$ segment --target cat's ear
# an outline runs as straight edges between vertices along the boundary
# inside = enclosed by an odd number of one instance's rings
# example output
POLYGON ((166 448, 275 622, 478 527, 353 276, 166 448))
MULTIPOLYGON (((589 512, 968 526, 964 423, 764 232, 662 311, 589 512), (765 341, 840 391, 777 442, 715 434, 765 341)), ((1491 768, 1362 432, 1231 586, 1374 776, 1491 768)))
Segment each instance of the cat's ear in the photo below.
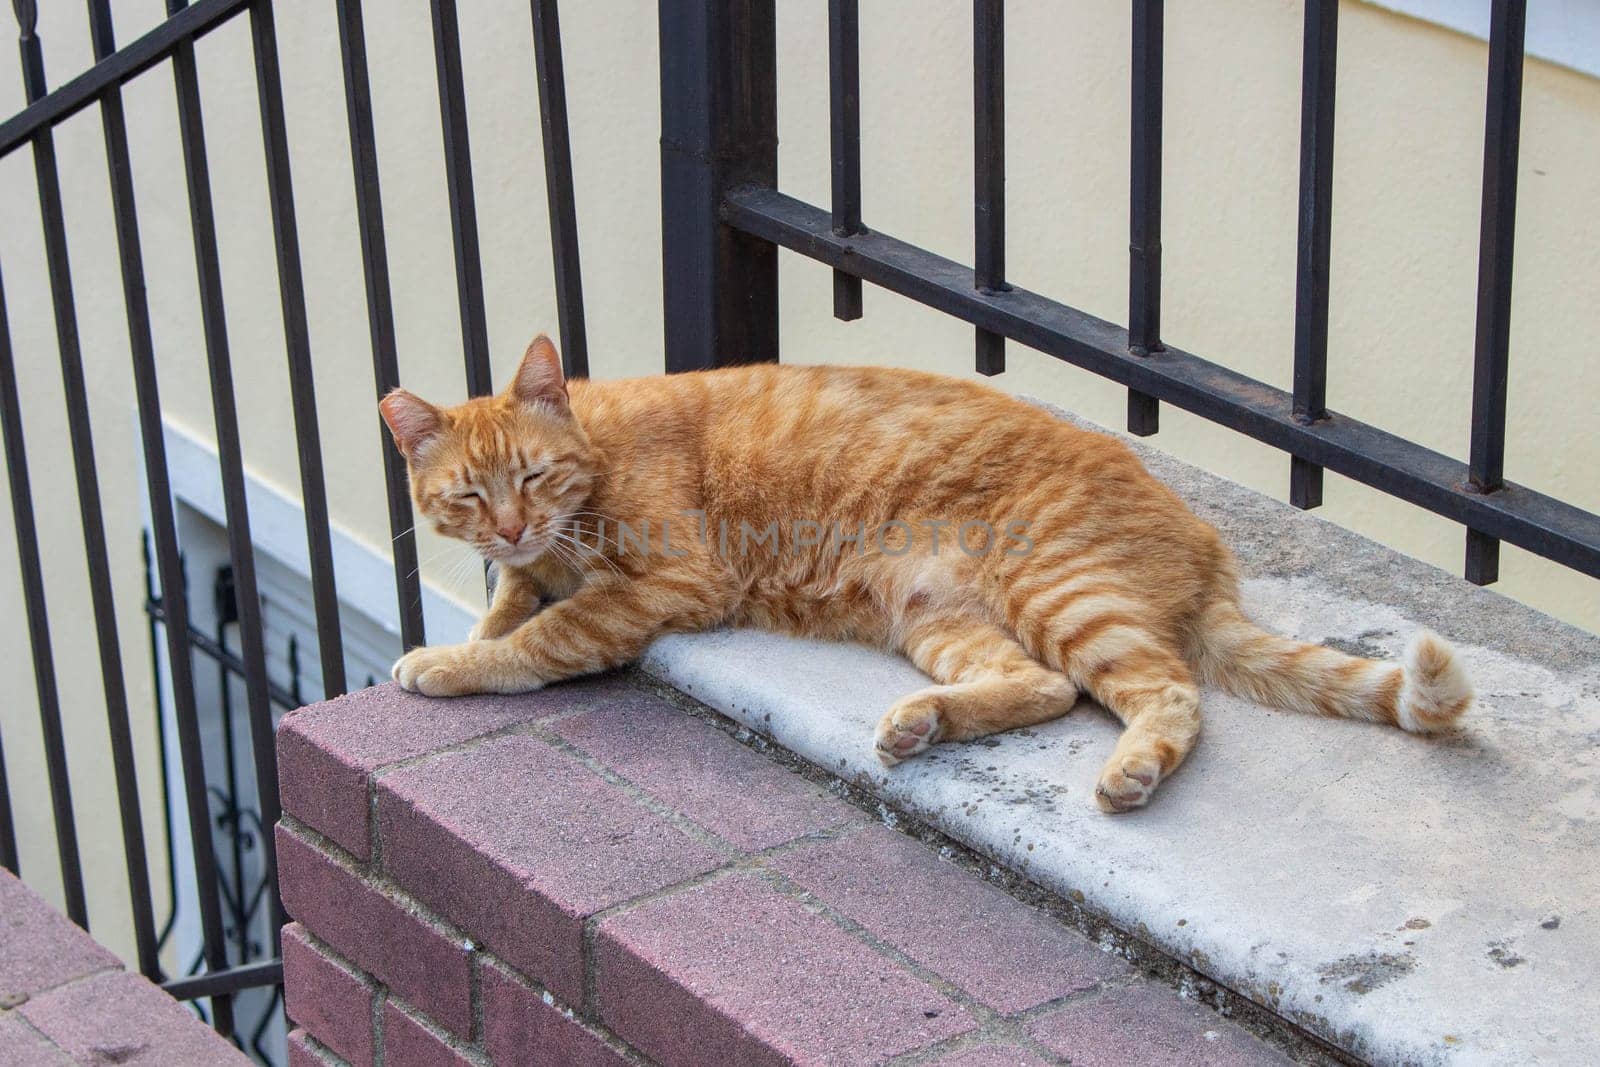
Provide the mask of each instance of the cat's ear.
POLYGON ((438 408, 405 389, 395 388, 380 401, 380 412, 400 451, 410 460, 417 459, 421 449, 444 429, 443 415, 438 408))
POLYGON ((509 391, 516 399, 528 404, 547 404, 559 410, 566 410, 568 403, 568 396, 559 353, 547 335, 541 334, 528 346, 509 391))

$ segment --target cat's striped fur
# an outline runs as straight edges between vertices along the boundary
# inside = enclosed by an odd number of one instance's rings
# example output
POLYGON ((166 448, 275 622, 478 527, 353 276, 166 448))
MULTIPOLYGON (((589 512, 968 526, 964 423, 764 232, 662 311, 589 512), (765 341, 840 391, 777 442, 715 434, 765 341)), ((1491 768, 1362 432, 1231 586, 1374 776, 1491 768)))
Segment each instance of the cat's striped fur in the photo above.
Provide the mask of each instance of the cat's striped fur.
POLYGON ((1237 567, 1215 531, 1144 470, 1128 448, 979 384, 904 370, 762 366, 617 382, 563 382, 554 346, 539 338, 506 393, 441 410, 401 390, 384 399, 384 415, 409 462, 414 500, 421 514, 501 563, 495 602, 468 644, 415 649, 394 667, 401 685, 431 695, 521 691, 628 662, 657 634, 732 624, 878 644, 901 651, 936 683, 889 708, 877 731, 877 753, 891 766, 937 742, 965 740, 1058 717, 1086 691, 1127 725, 1096 786, 1095 799, 1108 812, 1140 806, 1191 750, 1200 728, 1199 684, 1212 684, 1268 705, 1431 732, 1452 723, 1470 704, 1471 688, 1449 645, 1427 632, 1414 639, 1403 665, 1366 660, 1266 633, 1239 611, 1237 567), (1022 522, 1028 550, 961 551, 951 538, 969 521, 1000 531, 1022 522), (787 537, 796 520, 843 532, 872 529, 899 520, 881 542, 787 537), (718 530, 764 530, 775 521, 784 535, 775 547, 752 550, 717 536, 718 530), (671 527, 670 545, 643 548, 618 532, 671 527))

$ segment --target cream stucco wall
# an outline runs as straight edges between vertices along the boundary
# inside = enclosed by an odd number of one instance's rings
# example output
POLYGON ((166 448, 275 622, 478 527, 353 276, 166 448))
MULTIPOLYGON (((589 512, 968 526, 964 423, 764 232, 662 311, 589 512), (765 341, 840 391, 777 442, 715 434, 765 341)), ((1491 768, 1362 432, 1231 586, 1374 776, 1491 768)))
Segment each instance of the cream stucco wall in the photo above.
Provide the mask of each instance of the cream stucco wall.
MULTIPOLYGON (((1341 10, 1329 405, 1458 457, 1467 447, 1486 48, 1482 42, 1355 2, 1341 10)), ((1167 5, 1164 336, 1174 343, 1286 388, 1291 366, 1301 5, 1284 0, 1221 0, 1167 5)), ((1120 0, 1008 4, 1010 275, 1024 285, 1118 322, 1126 313, 1128 7, 1120 0)), ((1600 82, 1530 58, 1525 89, 1507 474, 1518 481, 1600 511, 1600 429, 1590 410, 1600 390, 1600 363, 1589 354, 1600 281, 1600 82)), ((596 377, 654 373, 661 363, 656 10, 647 0, 562 5, 591 358, 596 377)), ((279 0, 277 11, 330 498, 339 524, 375 546, 388 544, 333 5, 315 0, 279 0)), ((0 159, 0 256, 18 361, 80 821, 91 868, 92 922, 122 951, 126 908, 30 154, 0 159)), ((952 0, 875 0, 862 6, 864 213, 870 226, 970 262, 970 7, 952 0)), ((404 380, 443 401, 464 393, 427 3, 367 4, 377 132, 404 380)), ((527 4, 466 0, 461 19, 491 343, 497 378, 506 376, 533 331, 555 329, 527 4)), ((247 457, 255 474, 292 492, 298 486, 247 25, 242 17, 199 44, 231 345, 247 457)), ((90 108, 57 131, 73 267, 144 783, 156 777, 138 541, 142 517, 127 347, 98 112, 90 108)), ((127 88, 139 211, 166 413, 181 426, 209 435, 211 419, 170 72, 158 67, 127 88)), ((784 359, 794 362, 873 362, 970 373, 972 334, 966 326, 869 287, 864 320, 846 325, 831 319, 828 271, 785 254, 782 269, 784 359)), ((825 4, 780 0, 780 185, 824 206, 828 198, 825 4)), ((0 536, 0 648, 15 671, 0 718, 29 881, 55 892, 52 848, 12 538, 0 536)), ((1461 528, 1330 474, 1323 515, 1453 571, 1462 563, 1461 528)), ((1286 457, 1169 408, 1158 445, 1275 496, 1287 492, 1286 457)), ((1044 397, 1113 427, 1122 421, 1122 390, 1013 344, 1001 387, 1044 397)), ((1600 584, 1507 547, 1500 591, 1600 630, 1600 584)), ((54 85, 91 61, 81 5, 43 4, 40 28, 54 85)), ((160 20, 160 0, 118 0, 118 38, 125 43, 160 20)), ((22 106, 15 50, 0 48, 0 113, 22 106)), ((441 579, 460 552, 424 537, 425 573, 441 579)), ((158 797, 148 788, 147 826, 159 827, 158 797)))

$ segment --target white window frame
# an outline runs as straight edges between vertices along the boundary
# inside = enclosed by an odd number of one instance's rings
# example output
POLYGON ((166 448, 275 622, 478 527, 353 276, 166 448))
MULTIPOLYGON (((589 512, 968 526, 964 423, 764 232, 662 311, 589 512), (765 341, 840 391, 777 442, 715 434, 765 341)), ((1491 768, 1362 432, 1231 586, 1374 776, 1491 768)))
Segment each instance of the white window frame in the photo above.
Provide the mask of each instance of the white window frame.
MULTIPOLYGON (((1600 0, 1535 0, 1528 4, 1525 46, 1525 53, 1592 76, 1600 76, 1600 0)), ((1391 10, 1486 41, 1489 33, 1490 0, 1367 0, 1375 6, 1391 10)))

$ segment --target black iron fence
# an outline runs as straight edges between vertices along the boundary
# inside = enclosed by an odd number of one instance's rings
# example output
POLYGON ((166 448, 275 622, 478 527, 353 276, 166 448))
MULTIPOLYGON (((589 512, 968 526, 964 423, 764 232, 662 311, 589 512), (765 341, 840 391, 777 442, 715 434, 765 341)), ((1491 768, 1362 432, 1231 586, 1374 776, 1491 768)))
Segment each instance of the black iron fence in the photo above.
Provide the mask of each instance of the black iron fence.
POLYGON ((1160 341, 1163 0, 1132 0, 1132 102, 1128 329, 1008 283, 1004 272, 1003 0, 974 0, 975 270, 861 224, 856 0, 832 0, 829 6, 833 184, 831 211, 798 200, 777 189, 774 6, 769 0, 717 4, 661 3, 665 291, 668 368, 681 369, 778 357, 776 248, 785 247, 835 270, 835 313, 844 320, 860 315, 858 281, 870 282, 977 326, 977 370, 991 374, 1003 369, 1005 337, 1128 386, 1128 430, 1143 436, 1157 431, 1159 402, 1175 405, 1289 453, 1291 502, 1306 509, 1320 505, 1323 469, 1331 470, 1463 524, 1467 529, 1465 577, 1482 585, 1496 580, 1502 540, 1592 576, 1600 576, 1600 516, 1504 480, 1506 400, 1525 0, 1492 0, 1478 277, 1477 322, 1470 453, 1466 463, 1328 409, 1326 395, 1337 0, 1306 0, 1293 390, 1285 392, 1160 341))
MULTIPOLYGON (((269 680, 220 270, 216 224, 194 43, 235 17, 248 18, 266 170, 324 696, 342 694, 347 684, 334 568, 272 0, 167 0, 167 19, 122 49, 114 43, 109 0, 87 0, 95 65, 52 91, 47 82, 34 2, 14 0, 27 106, 0 125, 0 158, 27 148, 33 158, 118 803, 138 968, 181 999, 209 998, 213 1025, 246 1046, 259 1042, 261 1029, 237 1030, 231 998, 241 990, 280 982, 276 933, 283 920, 271 850, 260 837, 279 817, 272 706, 286 698, 269 680), (201 960, 167 975, 159 957, 171 921, 156 925, 119 636, 53 132, 70 117, 97 105, 103 129, 142 445, 155 576, 148 607, 163 644, 182 772, 202 943, 201 960), (225 513, 234 647, 191 626, 166 453, 122 87, 161 66, 173 79, 225 513), (235 790, 208 794, 201 715, 218 715, 231 730, 232 710, 197 705, 193 658, 198 652, 243 679, 249 743, 228 747, 229 776, 236 747, 248 750, 256 809, 244 809, 235 790), (220 868, 212 831, 216 825, 253 838, 265 869, 260 881, 247 885, 237 861, 220 868), (247 929, 262 908, 268 913, 271 944, 251 946, 247 929)), ((88 911, 72 796, 14 356, 0 288, 0 416, 65 907, 70 918, 87 928, 88 911)), ((375 397, 400 383, 361 0, 335 0, 371 343, 375 397)), ((430 0, 466 377, 472 395, 492 390, 456 0, 430 0)), ((557 0, 531 0, 531 60, 535 66, 563 347, 569 374, 585 374, 587 366, 557 0)), ((401 635, 406 648, 424 641, 417 554, 403 466, 387 443, 384 452, 401 635)), ((0 749, 0 865, 20 874, 14 817, 0 749)))
MULTIPOLYGON (((243 682, 259 827, 278 817, 271 706, 285 697, 269 682, 194 51, 196 40, 238 15, 249 19, 300 473, 320 666, 327 696, 345 690, 345 672, 272 0, 168 0, 166 21, 120 50, 113 42, 109 0, 87 0, 96 64, 52 91, 46 82, 33 2, 15 0, 28 106, 0 125, 0 156, 31 150, 37 187, 140 970, 182 998, 210 998, 214 1025, 235 1034, 231 995, 280 980, 275 943, 254 956, 238 947, 243 883, 218 870, 193 669, 197 651, 243 682), (186 803, 203 947, 197 974, 164 975, 152 900, 110 571, 52 131, 70 116, 98 106, 104 134, 146 478, 156 585, 163 591, 185 588, 168 468, 121 87, 160 66, 174 82, 227 528, 234 645, 189 625, 186 596, 149 597, 165 652, 186 803)), ((1127 329, 1008 283, 1005 269, 1003 0, 974 0, 974 267, 970 268, 864 226, 860 189, 858 0, 829 0, 833 204, 823 210, 777 188, 775 0, 659 0, 665 364, 670 372, 778 358, 777 249, 788 248, 834 269, 834 314, 859 318, 864 280, 974 324, 978 371, 1003 372, 1007 338, 1127 385, 1129 431, 1156 433, 1161 402, 1181 407, 1288 453, 1292 502, 1318 506, 1326 468, 1464 524, 1468 579, 1494 581, 1500 540, 1600 577, 1600 517, 1504 480, 1507 364, 1525 0, 1492 0, 1471 444, 1465 463, 1326 408, 1326 386, 1337 0, 1306 0, 1293 390, 1284 392, 1161 342, 1162 0, 1132 0, 1129 322, 1127 329)), ((66 909, 76 922, 88 923, 15 368, 0 290, 0 417, 66 909)), ((429 0, 465 373, 472 395, 491 391, 484 298, 456 0, 429 0)), ((396 337, 360 0, 335 0, 376 396, 398 384, 396 337)), ((568 374, 585 375, 587 363, 557 0, 531 0, 532 40, 561 331, 568 374)), ((384 448, 400 632, 407 648, 424 641, 416 547, 400 458, 384 448)), ((16 835, 0 753, 0 864, 17 871, 16 835)), ((282 919, 268 848, 259 905, 282 919)))

